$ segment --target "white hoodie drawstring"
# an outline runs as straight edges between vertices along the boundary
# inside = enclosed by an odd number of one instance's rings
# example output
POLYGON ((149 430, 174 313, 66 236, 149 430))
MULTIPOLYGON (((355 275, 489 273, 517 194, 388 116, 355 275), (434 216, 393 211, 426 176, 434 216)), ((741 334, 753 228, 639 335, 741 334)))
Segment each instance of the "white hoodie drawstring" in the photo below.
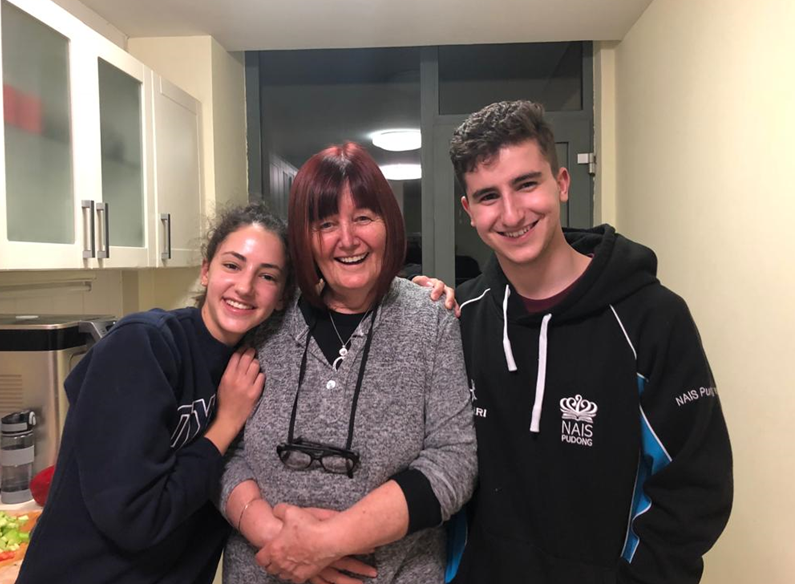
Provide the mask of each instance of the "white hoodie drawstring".
POLYGON ((540 433, 540 422, 544 396, 545 388, 547 357, 547 334, 548 324, 552 316, 551 314, 546 314, 542 320, 539 338, 539 345, 538 368, 535 396, 531 420, 530 431, 536 433, 540 433))
MULTIPOLYGON (((539 338, 538 370, 534 402, 532 412, 530 431, 534 433, 540 433, 540 421, 545 389, 547 357, 547 337, 548 323, 553 315, 547 313, 542 320, 539 338)), ((508 333, 508 318, 507 314, 508 300, 510 296, 510 287, 506 284, 503 305, 503 317, 504 321, 503 338, 503 348, 508 370, 512 372, 517 370, 508 333)))
POLYGON ((507 311, 508 301, 510 294, 510 287, 506 284, 503 305, 504 332, 503 333, 503 347, 508 369, 511 372, 517 371, 517 367, 514 358, 510 341, 508 335, 508 322, 507 311))

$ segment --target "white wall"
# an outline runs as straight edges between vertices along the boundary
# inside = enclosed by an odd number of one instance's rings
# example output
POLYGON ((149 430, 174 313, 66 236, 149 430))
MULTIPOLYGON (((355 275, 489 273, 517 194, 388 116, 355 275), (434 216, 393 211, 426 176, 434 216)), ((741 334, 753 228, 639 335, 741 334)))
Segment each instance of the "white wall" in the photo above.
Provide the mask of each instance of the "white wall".
POLYGON ((707 558, 704 584, 762 583, 789 584, 795 580, 795 509, 792 493, 795 471, 792 432, 795 409, 795 376, 792 366, 795 324, 795 238, 791 232, 795 219, 792 142, 795 138, 795 3, 790 0, 655 0, 615 50, 615 148, 617 227, 626 235, 653 247, 659 256, 661 280, 687 299, 699 327, 716 377, 732 439, 735 461, 735 506, 727 531, 707 558))

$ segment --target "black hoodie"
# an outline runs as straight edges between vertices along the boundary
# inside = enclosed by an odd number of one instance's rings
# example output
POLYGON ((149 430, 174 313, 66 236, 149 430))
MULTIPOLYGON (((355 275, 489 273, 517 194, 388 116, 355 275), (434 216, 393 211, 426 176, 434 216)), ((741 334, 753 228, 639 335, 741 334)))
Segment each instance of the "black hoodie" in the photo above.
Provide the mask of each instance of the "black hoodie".
POLYGON ((587 230, 564 230, 568 242, 580 253, 594 255, 589 267, 564 300, 546 313, 530 315, 493 256, 482 275, 456 291, 462 307, 461 325, 479 444, 480 485, 469 509, 469 534, 455 584, 510 583, 698 583, 703 568, 702 555, 712 546, 728 520, 732 497, 732 466, 730 445, 713 378, 694 323, 684 301, 661 285, 656 277, 656 257, 652 251, 617 234, 610 225, 587 230))

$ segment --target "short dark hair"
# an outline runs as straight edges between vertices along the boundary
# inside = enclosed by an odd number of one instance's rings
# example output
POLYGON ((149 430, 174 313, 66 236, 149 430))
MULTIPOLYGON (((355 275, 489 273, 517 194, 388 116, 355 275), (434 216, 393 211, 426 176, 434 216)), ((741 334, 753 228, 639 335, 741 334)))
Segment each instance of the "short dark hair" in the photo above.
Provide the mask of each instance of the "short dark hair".
MULTIPOLYGON (((285 264, 283 273, 284 283, 283 300, 288 301, 294 291, 294 278, 292 264, 288 251, 287 227, 284 221, 270 212, 264 203, 251 203, 244 206, 233 206, 225 208, 219 211, 213 225, 209 230, 202 246, 202 253, 203 261, 209 264, 214 257, 218 248, 228 236, 242 228, 252 225, 256 225, 275 235, 283 245, 285 264)), ((206 288, 200 294, 195 297, 197 307, 202 308, 206 298, 206 288)))
POLYGON ((296 279, 302 293, 310 303, 321 308, 324 304, 316 288, 321 275, 313 258, 312 238, 317 236, 312 227, 314 222, 338 213, 339 201, 345 186, 349 187, 354 202, 358 207, 370 209, 383 220, 386 228, 386 241, 382 269, 376 284, 376 299, 382 298, 403 265, 406 251, 405 227, 399 206, 389 185, 375 161, 363 147, 352 142, 333 145, 312 156, 300 169, 295 177, 291 188, 288 212, 288 236, 290 252, 296 263, 296 279))
POLYGON ((465 173, 474 171, 477 166, 492 159, 502 147, 515 145, 530 140, 535 141, 545 159, 549 162, 553 175, 557 175, 559 169, 554 134, 551 126, 544 116, 544 107, 540 104, 524 100, 496 102, 469 116, 454 132, 449 151, 456 177, 462 187, 466 192, 465 173))

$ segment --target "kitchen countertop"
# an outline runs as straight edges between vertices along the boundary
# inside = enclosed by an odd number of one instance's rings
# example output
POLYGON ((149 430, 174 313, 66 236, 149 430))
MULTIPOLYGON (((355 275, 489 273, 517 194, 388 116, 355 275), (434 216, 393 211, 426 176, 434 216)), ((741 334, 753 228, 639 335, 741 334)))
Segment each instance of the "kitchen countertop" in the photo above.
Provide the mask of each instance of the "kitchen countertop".
MULTIPOLYGON (((33 500, 30 501, 13 505, 5 504, 0 504, 0 511, 17 515, 25 514, 34 511, 36 516, 43 509, 33 500)), ((0 566, 0 584, 14 584, 17 578, 22 561, 20 560, 7 565, 0 566)))
POLYGON ((9 513, 21 513, 21 512, 37 510, 39 511, 43 508, 37 504, 33 499, 29 500, 29 501, 17 504, 0 504, 0 510, 9 513))

